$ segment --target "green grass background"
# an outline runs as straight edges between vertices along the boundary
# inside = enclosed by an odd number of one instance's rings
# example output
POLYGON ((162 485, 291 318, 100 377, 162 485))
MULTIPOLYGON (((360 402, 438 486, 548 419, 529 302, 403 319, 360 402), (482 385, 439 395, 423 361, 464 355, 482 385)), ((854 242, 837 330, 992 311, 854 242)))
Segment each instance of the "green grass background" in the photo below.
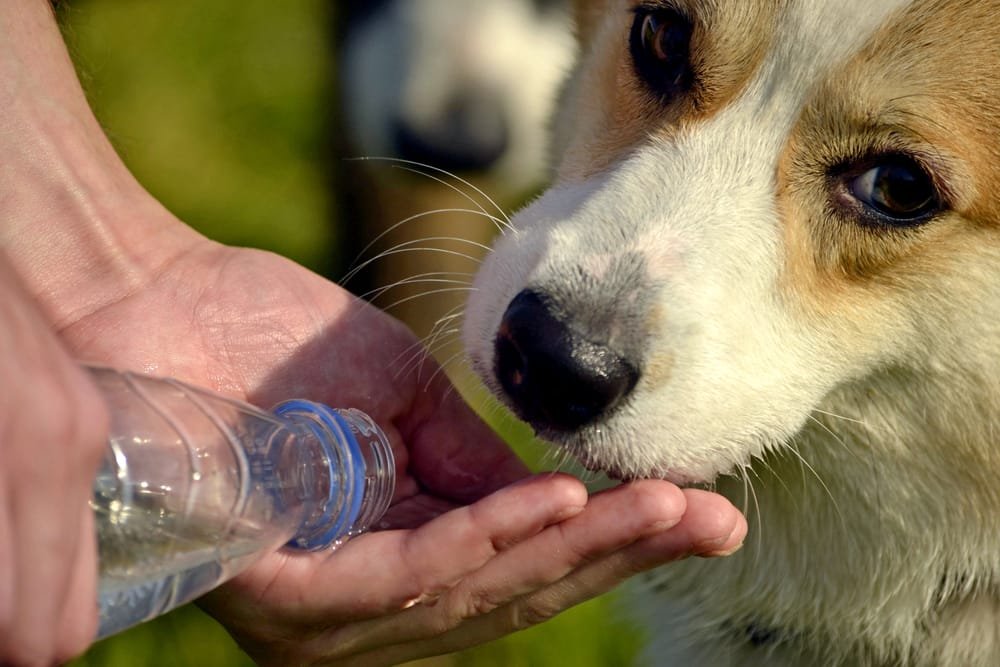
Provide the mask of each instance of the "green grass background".
MULTIPOLYGON (((61 25, 91 102, 110 137, 139 180, 177 215, 210 237, 227 243, 271 249, 327 275, 338 257, 336 207, 331 130, 336 108, 332 4, 318 0, 211 0, 71 0, 60 8, 61 25)), ((606 597, 579 606, 544 625, 462 653, 431 660, 425 664, 482 667, 549 665, 599 666, 631 664, 639 639, 612 611, 612 602, 606 597)), ((219 626, 192 605, 98 644, 72 664, 76 667, 237 666, 252 664, 219 626)), ((524 431, 500 426, 528 458, 535 457, 524 431)))

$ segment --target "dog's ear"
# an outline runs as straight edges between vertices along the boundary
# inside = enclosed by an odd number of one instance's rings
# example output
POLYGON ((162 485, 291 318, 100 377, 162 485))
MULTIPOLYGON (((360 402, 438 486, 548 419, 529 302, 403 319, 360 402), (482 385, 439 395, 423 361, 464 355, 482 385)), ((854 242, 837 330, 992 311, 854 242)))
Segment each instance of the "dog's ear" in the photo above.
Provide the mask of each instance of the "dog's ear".
POLYGON ((598 26, 602 17, 608 9, 608 0, 573 0, 573 10, 575 22, 575 34, 580 44, 585 44, 589 42, 598 26))

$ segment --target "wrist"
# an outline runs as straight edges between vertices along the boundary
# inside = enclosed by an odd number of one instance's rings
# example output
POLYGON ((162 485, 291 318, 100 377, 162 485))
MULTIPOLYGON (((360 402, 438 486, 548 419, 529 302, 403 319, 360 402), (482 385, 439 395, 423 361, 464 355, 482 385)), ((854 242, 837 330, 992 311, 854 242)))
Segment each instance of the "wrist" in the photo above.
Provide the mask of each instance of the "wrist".
POLYGON ((42 0, 10 0, 0 7, 0 104, 6 111, 0 118, 0 154, 4 155, 0 178, 0 245, 24 284, 57 328, 141 287, 153 272, 198 239, 197 235, 170 215, 135 181, 113 149, 91 111, 77 79, 49 6, 42 0))

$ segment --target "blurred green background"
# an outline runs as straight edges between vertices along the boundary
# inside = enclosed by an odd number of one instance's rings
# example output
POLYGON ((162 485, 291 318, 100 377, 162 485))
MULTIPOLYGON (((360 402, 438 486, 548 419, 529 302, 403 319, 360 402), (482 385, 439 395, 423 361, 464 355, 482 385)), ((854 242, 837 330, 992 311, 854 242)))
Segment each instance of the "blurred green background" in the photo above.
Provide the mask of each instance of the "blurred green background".
MULTIPOLYGON (((341 168, 335 135, 336 102, 333 4, 314 0, 275 2, 268 0, 71 0, 60 7, 60 23, 90 100, 110 137, 139 180, 174 213, 207 235, 225 243, 272 249, 328 276, 343 266, 337 212, 336 176, 341 168)), ((604 598, 580 606, 544 625, 463 653, 420 662, 425 665, 486 666, 553 665, 598 666, 631 664, 639 639, 612 611, 613 601, 604 598)), ((222 667, 252 664, 223 630, 196 608, 190 606, 98 644, 73 664, 77 667, 209 666, 222 667)), ((509 424, 499 426, 530 460, 538 457, 526 434, 509 424)))

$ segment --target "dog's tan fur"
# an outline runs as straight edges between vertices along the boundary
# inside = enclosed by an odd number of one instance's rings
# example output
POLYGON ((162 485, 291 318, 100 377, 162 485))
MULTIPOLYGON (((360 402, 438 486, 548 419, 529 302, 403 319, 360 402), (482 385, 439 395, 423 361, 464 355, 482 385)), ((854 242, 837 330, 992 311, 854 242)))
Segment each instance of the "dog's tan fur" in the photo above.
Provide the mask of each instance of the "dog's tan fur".
POLYGON ((718 3, 707 0, 691 0, 690 12, 698 18, 697 32, 705 38, 696 42, 692 58, 701 72, 697 89, 674 104, 663 106, 650 99, 636 80, 626 49, 621 48, 632 17, 616 0, 577 0, 576 5, 577 31, 582 53, 576 72, 577 79, 570 88, 564 109, 573 109, 572 113, 559 119, 556 135, 571 133, 577 138, 572 153, 561 162, 562 175, 569 178, 585 177, 604 169, 649 135, 668 137, 679 126, 704 120, 722 108, 744 87, 763 59, 769 43, 756 36, 769 34, 778 5, 764 11, 734 2, 735 12, 721 12, 718 3), (610 12, 616 17, 611 21, 604 20, 610 12), (582 107, 590 113, 578 113, 582 107))

